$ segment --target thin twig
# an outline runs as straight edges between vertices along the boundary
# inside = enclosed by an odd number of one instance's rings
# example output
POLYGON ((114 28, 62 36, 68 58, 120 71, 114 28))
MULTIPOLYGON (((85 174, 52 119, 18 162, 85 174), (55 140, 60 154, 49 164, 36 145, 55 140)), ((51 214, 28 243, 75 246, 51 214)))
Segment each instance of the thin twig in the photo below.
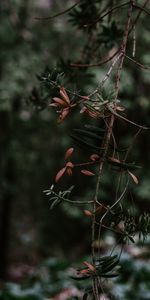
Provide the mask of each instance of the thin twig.
POLYGON ((92 229, 92 254, 93 264, 95 264, 96 259, 95 246, 94 248, 95 235, 95 231, 96 213, 96 207, 98 199, 98 196, 100 188, 101 181, 103 168, 105 158, 107 153, 110 140, 113 126, 114 122, 114 115, 112 115, 110 119, 109 127, 108 129, 104 143, 104 149, 103 154, 99 167, 99 169, 97 181, 95 194, 94 199, 93 212, 92 229))
MULTIPOLYGON (((145 0, 145 1, 142 7, 140 7, 140 10, 135 19, 133 23, 132 24, 131 29, 130 27, 129 34, 130 34, 134 27, 140 17, 142 12, 143 12, 145 7, 149 1, 150 0, 145 0)), ((133 6, 134 8, 134 3, 133 6)))
MULTIPOLYGON (((116 50, 114 54, 107 59, 105 60, 103 60, 99 62, 91 64, 85 63, 87 64, 77 63, 71 63, 70 66, 73 67, 82 68, 93 67, 97 67, 105 64, 112 60, 120 51, 120 48, 116 50)), ((145 7, 149 0, 146 0, 142 7, 138 7, 140 6, 136 7, 140 9, 140 10, 131 27, 128 33, 128 35, 130 34, 135 26, 135 25, 137 22, 143 10, 148 13, 147 9, 146 11, 145 11, 144 7, 145 7)), ((128 4, 131 2, 127 2, 123 4, 123 6, 128 4)), ((112 10, 110 10, 106 13, 108 13, 112 10)), ((132 6, 134 7, 134 3, 132 6)), ((119 6, 115 7, 118 8, 118 7, 119 6)), ((104 18, 104 15, 103 16, 104 18)))
POLYGON ((114 60, 111 66, 103 79, 100 84, 101 88, 103 86, 105 82, 109 77, 113 69, 113 68, 118 61, 122 55, 122 53, 119 53, 119 54, 114 60))
POLYGON ((118 203, 119 205, 119 203, 123 198, 127 190, 129 182, 129 178, 128 180, 125 187, 123 191, 117 200, 116 200, 104 214, 101 218, 99 223, 102 224, 103 221, 106 216, 109 212, 109 209, 112 210, 118 203))
POLYGON ((150 16, 150 11, 148 11, 148 10, 144 8, 145 6, 148 2, 150 0, 148 0, 146 4, 144 6, 144 7, 142 7, 136 4, 135 4, 132 6, 141 10, 146 13, 146 14, 150 16))
POLYGON ((149 128, 145 126, 141 125, 138 124, 124 117, 113 110, 114 109, 109 108, 112 113, 119 118, 127 122, 128 123, 129 123, 135 126, 144 130, 148 130, 149 128))
POLYGON ((125 54, 125 57, 131 61, 139 67, 146 70, 150 70, 150 66, 146 66, 142 64, 134 59, 125 54))
POLYGON ((82 25, 85 27, 90 27, 94 25, 100 21, 105 17, 108 15, 109 15, 114 11, 120 8, 129 4, 130 4, 130 1, 123 3, 114 7, 113 7, 101 16, 100 16, 93 22, 88 24, 82 25))
POLYGON ((133 31, 133 46, 132 53, 132 57, 135 57, 136 49, 136 29, 134 24, 133 31))
POLYGON ((120 49, 121 48, 117 49, 118 50, 114 52, 111 56, 104 60, 102 60, 99 62, 91 64, 85 63, 86 64, 78 63, 71 63, 70 66, 73 67, 82 68, 93 67, 97 67, 105 64, 112 60, 118 53, 119 53, 120 49))
MULTIPOLYGON (((130 5, 130 6, 128 10, 128 17, 124 33, 123 41, 122 42, 121 49, 123 54, 126 52, 127 40, 128 42, 129 29, 131 21, 132 7, 133 2, 131 0, 130 5)), ((117 99, 118 94, 119 90, 119 86, 121 74, 121 72, 123 65, 124 59, 124 55, 121 57, 120 61, 120 65, 119 65, 116 77, 115 89, 115 93, 116 93, 115 99, 117 99)))
POLYGON ((65 10, 58 13, 52 16, 46 17, 35 17, 36 20, 41 20, 46 21, 47 20, 51 20, 62 15, 63 15, 67 13, 79 4, 82 0, 79 0, 79 1, 70 7, 65 10))
POLYGON ((63 197, 58 194, 52 190, 51 189, 51 193, 57 197, 57 198, 61 200, 69 203, 77 205, 75 204, 79 204, 78 205, 90 204, 94 202, 93 200, 87 201, 75 201, 77 200, 74 201, 63 197))
POLYGON ((136 139, 140 132, 141 132, 142 128, 140 128, 136 133, 133 138, 132 141, 132 142, 129 147, 125 155, 123 162, 125 162, 126 161, 129 154, 133 146, 136 139))
POLYGON ((90 97, 94 95, 99 92, 99 89, 100 91, 103 87, 106 81, 109 78, 112 71, 114 67, 120 58, 123 54, 121 53, 119 53, 114 60, 108 71, 103 79, 100 83, 98 87, 97 87, 95 91, 94 91, 88 96, 90 97))
MULTIPOLYGON (((122 235, 124 235, 124 232, 122 231, 120 231, 110 227, 103 224, 101 226, 104 228, 109 230, 115 233, 122 235)), ((97 225, 99 225, 99 222, 96 222, 97 225)))

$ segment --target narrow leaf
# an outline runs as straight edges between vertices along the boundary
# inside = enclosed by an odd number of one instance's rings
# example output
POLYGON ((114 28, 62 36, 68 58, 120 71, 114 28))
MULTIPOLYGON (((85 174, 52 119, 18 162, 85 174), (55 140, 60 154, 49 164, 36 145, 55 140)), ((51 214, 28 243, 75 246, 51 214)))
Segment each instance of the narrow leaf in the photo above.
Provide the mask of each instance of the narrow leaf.
POLYGON ((96 175, 92 172, 88 170, 81 170, 81 174, 82 173, 87 176, 94 176, 96 175))
POLYGON ((98 126, 94 126, 92 125, 86 124, 85 127, 86 128, 90 130, 91 132, 100 133, 104 133, 105 131, 105 129, 97 127, 98 126))
POLYGON ((61 106, 62 106, 66 107, 67 105, 65 101, 60 98, 56 97, 54 97, 53 100, 54 102, 61 106))
POLYGON ((55 178, 55 182, 58 182, 60 179, 64 174, 66 170, 66 167, 63 168, 57 173, 55 178))
POLYGON ((128 173, 131 177, 134 183, 137 184, 139 183, 138 179, 132 172, 128 171, 128 173))
POLYGON ((87 210, 85 210, 83 211, 86 216, 91 217, 93 215, 91 211, 87 210))
POLYGON ((101 157, 97 154, 92 154, 90 157, 90 158, 92 161, 96 161, 101 157))
POLYGON ((130 236, 128 236, 129 240, 133 243, 135 243, 134 239, 130 236))
POLYGON ((86 151, 89 151, 93 153, 93 152, 98 153, 100 152, 100 148, 94 145, 93 145, 90 143, 86 141, 82 138, 76 137, 78 136, 71 135, 71 136, 77 143, 79 147, 87 148, 86 149, 86 151))
POLYGON ((57 198, 56 201, 55 199, 51 205, 50 209, 52 209, 57 205, 61 203, 60 199, 57 198))
POLYGON ((110 160, 113 162, 119 163, 120 165, 120 160, 117 159, 113 157, 109 157, 109 161, 110 160))
POLYGON ((116 277, 120 275, 119 273, 116 273, 104 274, 103 273, 99 276, 106 278, 112 278, 116 277))
POLYGON ((72 147, 68 149, 65 154, 65 160, 67 160, 72 154, 74 150, 74 148, 72 147))
POLYGON ((73 131, 79 134, 79 135, 87 137, 91 139, 92 137, 92 139, 96 139, 96 141, 102 140, 103 138, 103 136, 101 135, 99 135, 95 133, 85 130, 81 129, 73 129, 73 131))
POLYGON ((73 168, 74 166, 74 164, 73 163, 69 161, 69 162, 66 163, 66 167, 69 168, 73 168))
POLYGON ((91 264, 86 261, 84 261, 83 264, 88 267, 91 271, 95 271, 95 267, 91 264))
POLYGON ((70 100, 63 86, 62 88, 61 86, 60 90, 60 94, 65 101, 69 104, 70 104, 70 100))
POLYGON ((69 108, 65 109, 64 109, 60 115, 58 119, 59 124, 60 123, 66 118, 69 113, 69 108))

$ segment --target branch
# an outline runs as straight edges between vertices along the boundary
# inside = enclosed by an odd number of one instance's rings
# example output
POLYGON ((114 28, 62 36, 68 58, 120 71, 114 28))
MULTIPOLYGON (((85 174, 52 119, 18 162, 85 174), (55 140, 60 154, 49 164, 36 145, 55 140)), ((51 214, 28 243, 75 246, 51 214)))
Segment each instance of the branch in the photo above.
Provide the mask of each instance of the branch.
MULTIPOLYGON (((140 10, 135 19, 130 29, 129 33, 130 35, 130 33, 133 29, 138 20, 141 15, 141 14, 143 11, 145 7, 149 1, 150 0, 145 0, 145 1, 142 7, 140 7, 140 10)), ((134 4, 132 4, 133 6, 134 8, 134 4)))
POLYGON ((112 60, 119 52, 120 51, 120 47, 118 50, 109 57, 108 58, 97 63, 90 64, 86 63, 87 64, 77 63, 71 63, 70 66, 73 67, 82 68, 93 67, 97 67, 105 64, 112 60))
POLYGON ((140 68, 147 70, 150 70, 150 66, 146 66, 142 64, 134 59, 125 54, 125 57, 131 61, 135 64, 140 68))
POLYGON ((89 204, 93 203, 93 200, 87 201, 75 201, 65 198, 62 196, 61 196, 52 190, 51 189, 51 193, 56 196, 56 197, 62 201, 64 201, 68 203, 78 205, 76 204, 80 205, 89 204))
POLYGON ((119 118, 137 127, 145 130, 148 130, 149 128, 145 126, 140 125, 128 119, 117 113, 113 110, 110 108, 109 108, 112 113, 119 118))
POLYGON ((137 8, 141 10, 146 13, 146 14, 150 16, 150 11, 148 11, 148 10, 144 8, 145 7, 146 4, 147 4, 149 0, 145 2, 147 3, 145 4, 144 6, 144 7, 142 7, 138 5, 134 4, 133 3, 133 7, 137 8))
POLYGON ((94 21, 94 22, 88 24, 82 25, 85 27, 90 27, 94 25, 98 22, 100 21, 105 17, 110 14, 114 11, 120 8, 129 4, 130 4, 130 1, 129 1, 127 2, 126 2, 117 6, 113 7, 101 16, 94 21))
POLYGON ((106 216, 109 212, 109 210, 111 210, 121 201, 125 194, 127 190, 129 182, 129 178, 124 189, 120 196, 115 202, 116 203, 111 204, 113 205, 111 206, 110 207, 105 213, 100 220, 99 224, 102 224, 103 221, 106 216))
POLYGON ((79 1, 70 7, 65 10, 58 13, 52 16, 46 17, 40 18, 42 17, 35 17, 36 20, 41 20, 45 21, 46 20, 50 20, 65 14, 71 10, 79 4, 82 0, 79 0, 79 1))

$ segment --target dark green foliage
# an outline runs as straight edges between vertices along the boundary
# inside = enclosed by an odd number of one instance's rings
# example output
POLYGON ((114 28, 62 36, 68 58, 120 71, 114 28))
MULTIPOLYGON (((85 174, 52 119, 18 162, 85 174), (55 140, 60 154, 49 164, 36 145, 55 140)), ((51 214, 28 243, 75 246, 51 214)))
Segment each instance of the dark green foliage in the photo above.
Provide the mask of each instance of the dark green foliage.
POLYGON ((92 2, 89 0, 81 0, 81 3, 69 13, 70 17, 69 20, 72 24, 76 26, 81 30, 86 30, 86 26, 84 26, 92 23, 98 18, 99 14, 97 5, 95 5, 99 2, 96 0, 92 1, 92 2))
MULTIPOLYGON (((106 66, 92 69, 87 67, 83 68, 72 67, 71 63, 96 63, 108 57, 107 50, 111 51, 120 46, 124 17, 127 13, 126 9, 118 10, 111 16, 98 21, 99 17, 103 15, 103 9, 109 9, 110 5, 119 5, 114 1, 81 1, 66 17, 74 27, 66 26, 64 18, 60 24, 58 19, 48 22, 35 21, 34 17, 38 15, 47 14, 47 10, 34 9, 29 1, 22 2, 16 1, 11 2, 2 0, 0 5, 1 15, 1 27, 0 31, 1 47, 0 62, 1 66, 0 107, 1 130, 0 135, 1 148, 0 174, 1 180, 0 219, 2 223, 3 215, 7 225, 0 227, 8 229, 6 239, 10 244, 1 243, 7 255, 7 262, 20 261, 36 264, 46 256, 63 254, 74 259, 90 251, 87 229, 88 220, 83 217, 83 209, 65 208, 63 198, 71 200, 70 204, 77 205, 61 182, 61 193, 54 195, 50 202, 42 197, 42 191, 54 181, 56 169, 65 163, 61 158, 68 147, 74 142, 84 150, 75 153, 75 159, 85 160, 85 150, 88 155, 94 153, 101 154, 99 144, 105 135, 104 122, 94 125, 89 125, 86 116, 74 116, 57 129, 54 115, 48 106, 53 98, 59 95, 60 86, 64 86, 74 94, 69 93, 70 99, 79 100, 77 94, 86 95, 97 86, 101 77, 105 75, 111 63, 106 66), (73 139, 69 138, 70 128, 78 128, 73 131, 73 139), (53 207, 59 205, 53 212, 48 209, 53 207), (29 101, 36 111, 28 105, 29 101), (83 120, 86 124, 83 128, 83 120)), ((140 236, 141 240, 145 240, 150 231, 150 218, 148 213, 144 213, 149 207, 149 152, 150 146, 147 134, 139 136, 131 150, 130 157, 126 163, 122 161, 123 155, 135 133, 134 129, 122 120, 117 119, 115 124, 114 135, 117 131, 117 147, 111 140, 107 162, 107 171, 104 175, 102 199, 108 204, 108 200, 114 199, 115 190, 110 181, 111 171, 115 182, 117 175, 123 170, 125 175, 128 171, 137 170, 139 177, 139 186, 135 189, 132 182, 129 187, 136 205, 136 215, 127 215, 122 209, 113 215, 109 212, 105 223, 113 229, 118 230, 119 221, 124 220, 124 233, 114 233, 116 238, 131 244, 136 241, 136 235, 140 236), (115 162, 110 159, 114 150, 119 162, 115 162), (139 161, 142 168, 137 167, 139 161)), ((149 124, 149 115, 150 107, 148 99, 149 91, 149 72, 143 69, 139 69, 126 58, 124 71, 121 81, 120 99, 127 108, 127 115, 137 123, 141 120, 145 124, 149 124)), ((74 281, 68 278, 67 267, 61 268, 50 263, 48 280, 43 276, 41 271, 30 278, 26 288, 13 285, 6 285, 3 292, 0 292, 0 299, 8 300, 23 299, 43 299, 51 297, 70 284, 74 285, 74 281)), ((122 293, 119 299, 149 299, 149 275, 148 264, 142 259, 139 266, 137 259, 133 261, 133 256, 124 261, 119 277, 122 293)), ((136 37, 138 41, 136 49, 136 59, 145 64, 149 64, 149 20, 143 12, 136 27, 136 37)), ((97 265, 98 276, 108 279, 118 274, 117 266, 119 262, 117 257, 113 257, 112 261, 103 262, 103 257, 97 265)), ((78 188, 77 200, 79 201, 84 189, 83 201, 86 202, 92 190, 92 184, 87 185, 85 180, 75 174, 74 178, 78 188)), ((110 80, 110 85, 101 91, 101 102, 106 101, 110 104, 114 96, 111 85, 113 76, 110 80)), ((128 44, 128 55, 132 56, 133 36, 131 33, 128 44)), ((83 296, 83 300, 89 300, 93 297, 90 291, 83 296)), ((60 1, 59 5, 62 9, 70 3, 60 1)), ((103 113, 111 114, 108 108, 103 113)), ((51 6, 51 12, 54 5, 51 0, 51 6)), ((138 11, 134 11, 135 18, 138 11)), ((86 105, 90 108, 91 102, 86 105)))
POLYGON ((99 45, 99 43, 103 45, 104 43, 104 45, 107 49, 111 49, 113 46, 118 45, 121 40, 123 32, 121 29, 119 29, 115 21, 113 21, 109 26, 103 25, 101 31, 101 33, 99 33, 97 38, 97 42, 99 45))

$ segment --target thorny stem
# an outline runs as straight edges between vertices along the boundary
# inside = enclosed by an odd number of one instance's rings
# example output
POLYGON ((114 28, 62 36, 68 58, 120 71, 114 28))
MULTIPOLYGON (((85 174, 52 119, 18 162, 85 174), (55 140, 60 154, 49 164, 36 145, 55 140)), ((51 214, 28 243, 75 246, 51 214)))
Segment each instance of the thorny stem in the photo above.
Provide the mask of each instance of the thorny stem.
MULTIPOLYGON (((104 160, 107 154, 108 149, 110 141, 112 135, 113 127, 115 119, 115 115, 113 114, 112 114, 109 120, 109 122, 106 136, 104 142, 104 149, 102 158, 99 167, 99 171, 98 176, 95 193, 93 208, 92 230, 92 257, 93 263, 95 266, 96 258, 96 254, 94 242, 96 237, 96 204, 98 200, 98 196, 101 184, 101 180, 103 171, 104 164, 104 160)), ((120 58, 120 60, 118 68, 116 77, 115 90, 115 99, 116 101, 118 96, 119 90, 119 86, 121 74, 121 71, 123 66, 124 58, 125 58, 124 53, 126 52, 126 48, 128 37, 131 20, 132 10, 133 6, 133 2, 131 1, 130 0, 130 5, 128 9, 128 11, 127 22, 125 27, 123 39, 121 47, 122 55, 120 58)), ((120 200, 124 195, 126 188, 125 189, 121 195, 110 208, 111 209, 120 202, 120 200)), ((109 211, 105 212, 101 219, 100 226, 101 226, 103 219, 108 212, 109 211)))
POLYGON ((103 154, 99 167, 99 169, 97 181, 95 195, 94 199, 93 212, 92 229, 92 254, 93 264, 95 264, 96 258, 95 247, 94 243, 95 239, 95 229, 96 217, 96 205, 98 201, 98 195, 100 188, 101 181, 103 168, 105 158, 107 153, 110 140, 112 132, 114 121, 114 115, 112 115, 110 119, 110 121, 106 137, 105 141, 103 154))

